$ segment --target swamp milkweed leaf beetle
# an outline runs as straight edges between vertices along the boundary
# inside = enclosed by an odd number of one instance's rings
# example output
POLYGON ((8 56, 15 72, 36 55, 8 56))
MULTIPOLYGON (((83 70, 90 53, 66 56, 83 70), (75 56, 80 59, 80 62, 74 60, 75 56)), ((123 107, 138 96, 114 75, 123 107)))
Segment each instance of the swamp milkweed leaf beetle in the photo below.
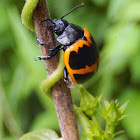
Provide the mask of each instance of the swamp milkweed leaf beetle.
POLYGON ((47 56, 39 56, 37 57, 39 58, 34 60, 48 59, 52 58, 52 57, 62 49, 63 49, 64 53, 64 62, 65 66, 64 71, 64 78, 67 84, 68 84, 68 75, 70 76, 74 84, 78 84, 86 82, 89 79, 96 73, 98 68, 100 59, 99 58, 99 52, 95 42, 92 36, 87 29, 79 27, 79 26, 69 23, 65 20, 62 19, 76 9, 83 6, 84 5, 82 2, 82 4, 75 7, 70 11, 59 19, 54 19, 53 21, 50 19, 46 19, 41 22, 50 21, 51 23, 46 27, 52 28, 55 33, 58 37, 56 39, 59 44, 59 45, 56 46, 52 48, 48 48, 50 47, 45 43, 42 43, 37 40, 38 44, 43 45, 50 51, 51 51, 51 54, 47 56))

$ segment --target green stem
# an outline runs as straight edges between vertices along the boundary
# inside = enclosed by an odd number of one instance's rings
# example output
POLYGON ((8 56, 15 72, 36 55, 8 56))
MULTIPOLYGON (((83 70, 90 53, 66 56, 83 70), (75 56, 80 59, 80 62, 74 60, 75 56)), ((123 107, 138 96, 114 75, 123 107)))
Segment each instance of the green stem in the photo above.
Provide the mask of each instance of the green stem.
POLYGON ((21 17, 22 19, 22 23, 33 32, 35 32, 35 30, 33 21, 32 17, 33 19, 33 14, 34 10, 37 5, 39 1, 40 0, 26 0, 26 2, 22 11, 21 17))
POLYGON ((92 120, 99 130, 100 130, 100 126, 98 122, 97 115, 95 114, 91 116, 92 120))
MULTIPOLYGON (((40 86, 43 92, 45 92, 46 95, 50 97, 51 97, 50 90, 50 89, 54 84, 60 80, 63 75, 64 66, 63 57, 63 53, 64 52, 60 51, 60 56, 59 63, 57 69, 55 69, 55 71, 44 80, 42 82, 40 86)), ((33 14, 34 10, 36 7, 39 1, 40 0, 27 0, 22 11, 21 17, 22 19, 22 23, 28 28, 32 31, 35 32, 35 30, 33 20, 33 14)))
POLYGON ((115 126, 113 125, 109 125, 111 124, 106 123, 106 127, 105 130, 107 133, 114 134, 115 130, 115 126))
POLYGON ((75 104, 74 107, 74 108, 77 118, 79 121, 82 127, 86 133, 92 133, 92 131, 88 128, 91 127, 90 121, 89 120, 84 113, 80 110, 79 109, 75 104))
POLYGON ((47 96, 52 97, 50 93, 50 90, 49 90, 56 82, 60 80, 63 75, 64 69, 63 54, 63 53, 61 50, 60 53, 59 63, 55 71, 49 76, 44 80, 42 82, 40 86, 42 90, 47 96))

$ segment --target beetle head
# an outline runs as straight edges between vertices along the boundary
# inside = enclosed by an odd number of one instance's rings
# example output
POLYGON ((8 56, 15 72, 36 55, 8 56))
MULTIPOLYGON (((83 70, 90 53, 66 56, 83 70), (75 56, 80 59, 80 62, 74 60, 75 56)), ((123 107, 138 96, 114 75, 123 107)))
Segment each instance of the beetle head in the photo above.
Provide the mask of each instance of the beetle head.
POLYGON ((60 18, 62 19, 54 19, 53 21, 50 19, 46 19, 41 22, 48 21, 48 20, 51 21, 51 25, 50 23, 47 27, 49 27, 53 28, 54 32, 58 35, 61 35, 65 29, 68 25, 69 23, 65 20, 63 20, 63 18, 72 12, 76 9, 80 7, 84 6, 83 2, 81 5, 78 5, 76 6, 66 14, 65 15, 60 18))
POLYGON ((54 21, 53 19, 54 25, 52 26, 55 33, 58 35, 62 34, 65 29, 68 25, 69 23, 65 20, 58 19, 54 19, 54 21))

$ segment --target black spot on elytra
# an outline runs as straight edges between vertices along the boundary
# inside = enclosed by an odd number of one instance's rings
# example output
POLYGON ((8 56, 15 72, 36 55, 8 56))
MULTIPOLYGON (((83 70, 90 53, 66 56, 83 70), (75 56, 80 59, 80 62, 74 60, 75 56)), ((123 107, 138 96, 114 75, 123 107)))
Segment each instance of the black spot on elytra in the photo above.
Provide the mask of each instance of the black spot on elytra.
POLYGON ((70 54, 69 64, 72 69, 78 69, 85 68, 86 65, 91 66, 96 63, 97 60, 99 56, 98 48, 94 45, 96 44, 94 43, 89 46, 91 47, 89 47, 85 45, 84 44, 82 48, 79 47, 78 53, 77 53, 74 51, 73 50, 70 54))
POLYGON ((84 83, 85 82, 89 79, 94 75, 94 72, 91 72, 89 73, 81 75, 83 74, 75 74, 73 75, 77 82, 77 83, 81 84, 79 83, 84 83))

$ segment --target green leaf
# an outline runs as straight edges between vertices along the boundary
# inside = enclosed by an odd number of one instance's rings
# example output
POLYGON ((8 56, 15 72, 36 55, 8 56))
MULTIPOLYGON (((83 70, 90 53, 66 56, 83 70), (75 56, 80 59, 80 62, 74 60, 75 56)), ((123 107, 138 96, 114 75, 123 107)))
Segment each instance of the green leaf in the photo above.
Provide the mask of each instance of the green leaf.
POLYGON ((109 101, 105 100, 104 102, 104 106, 107 111, 110 107, 110 105, 109 101))
POLYGON ((129 102, 129 100, 123 104, 119 109, 120 113, 122 114, 127 106, 129 102))
POLYGON ((52 130, 48 129, 41 129, 43 130, 39 130, 28 133, 22 136, 19 140, 57 140, 58 138, 58 136, 56 132, 52 130))
POLYGON ((80 85, 79 87, 81 95, 81 99, 80 106, 81 110, 85 112, 87 114, 85 115, 91 116, 96 113, 96 110, 98 107, 99 102, 97 101, 99 101, 101 97, 98 99, 98 97, 95 97, 90 94, 84 87, 85 86, 80 85))

